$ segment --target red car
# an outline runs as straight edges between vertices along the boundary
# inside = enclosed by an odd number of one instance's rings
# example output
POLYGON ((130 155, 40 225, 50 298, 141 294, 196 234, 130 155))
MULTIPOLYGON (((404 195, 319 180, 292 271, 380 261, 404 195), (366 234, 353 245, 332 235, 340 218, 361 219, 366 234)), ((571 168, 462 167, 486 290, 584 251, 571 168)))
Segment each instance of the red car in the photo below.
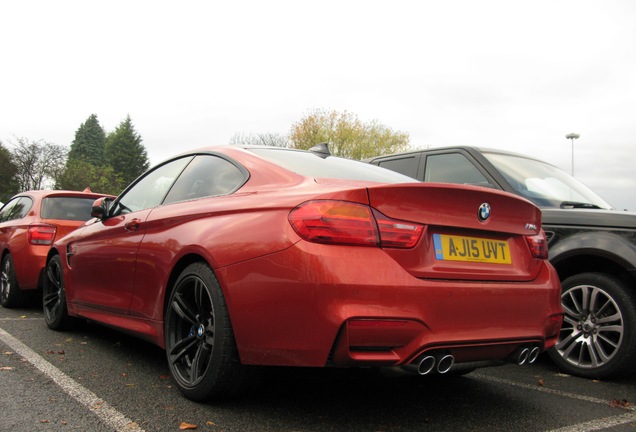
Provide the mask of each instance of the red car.
POLYGON ((421 374, 461 371, 508 360, 527 364, 555 344, 562 320, 559 279, 549 262, 538 208, 525 199, 503 192, 473 186, 415 183, 411 178, 368 164, 330 156, 324 146, 308 151, 269 147, 220 146, 182 154, 155 167, 134 182, 117 199, 99 199, 92 208, 95 219, 54 244, 48 256, 44 298, 45 319, 50 329, 64 328, 75 316, 93 320, 138 336, 165 348, 170 371, 181 393, 194 400, 221 399, 241 390, 257 365, 395 367, 421 374))
POLYGON ((22 193, 13 197, 0 209, 0 248, 1 258, 0 303, 3 307, 9 308, 19 306, 24 302, 27 292, 33 292, 42 286, 43 276, 48 251, 55 239, 62 237, 75 229, 91 218, 90 214, 91 206, 95 199, 104 195, 84 192, 57 190, 37 190, 22 193))

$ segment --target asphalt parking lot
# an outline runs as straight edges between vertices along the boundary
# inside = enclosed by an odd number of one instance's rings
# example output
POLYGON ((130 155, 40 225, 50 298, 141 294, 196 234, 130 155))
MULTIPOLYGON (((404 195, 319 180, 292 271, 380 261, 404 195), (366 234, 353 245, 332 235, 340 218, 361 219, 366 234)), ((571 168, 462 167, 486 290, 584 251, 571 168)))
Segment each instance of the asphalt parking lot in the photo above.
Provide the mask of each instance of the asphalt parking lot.
POLYGON ((73 331, 59 333, 47 329, 40 309, 0 309, 0 430, 51 431, 89 430, 94 431, 172 431, 185 430, 218 431, 480 431, 636 431, 636 375, 611 382, 587 380, 560 373, 544 355, 537 364, 529 366, 508 365, 480 370, 463 377, 387 377, 373 370, 268 368, 260 385, 244 398, 220 404, 199 404, 185 399, 172 384, 162 349, 97 325, 86 324, 73 331))

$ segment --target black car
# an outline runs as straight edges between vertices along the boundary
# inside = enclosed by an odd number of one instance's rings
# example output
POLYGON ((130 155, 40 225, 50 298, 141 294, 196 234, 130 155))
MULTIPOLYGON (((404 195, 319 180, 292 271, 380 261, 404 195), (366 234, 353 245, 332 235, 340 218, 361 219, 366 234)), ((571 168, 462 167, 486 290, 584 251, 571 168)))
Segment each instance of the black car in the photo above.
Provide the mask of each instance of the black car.
POLYGON ((558 366, 568 373, 591 378, 606 378, 622 376, 636 371, 636 213, 617 210, 573 177, 554 166, 537 159, 505 151, 463 146, 428 149, 371 158, 367 162, 402 173, 422 181, 479 185, 515 193, 530 200, 542 209, 543 227, 548 238, 550 260, 559 273, 562 285, 562 303, 565 313, 564 322, 557 345, 550 352, 550 356, 558 366))

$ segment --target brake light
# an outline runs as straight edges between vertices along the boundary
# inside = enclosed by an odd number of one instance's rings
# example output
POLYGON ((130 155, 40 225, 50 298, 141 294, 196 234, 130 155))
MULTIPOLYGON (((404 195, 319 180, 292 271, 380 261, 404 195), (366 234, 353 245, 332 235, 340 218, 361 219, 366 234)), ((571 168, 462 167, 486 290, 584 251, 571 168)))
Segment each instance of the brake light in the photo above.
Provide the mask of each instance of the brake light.
POLYGON ((289 216, 290 223, 299 236, 308 241, 316 243, 367 246, 376 246, 398 248, 409 248, 414 246, 420 238, 423 229, 421 225, 394 220, 383 215, 379 212, 366 205, 343 201, 318 200, 306 202, 294 209, 289 216))
POLYGON ((547 239, 544 231, 541 229, 540 233, 536 235, 530 236, 525 237, 531 252, 534 257, 540 259, 548 259, 548 248, 547 239))
POLYGON ((57 228, 53 225, 39 224, 34 224, 29 226, 27 236, 28 243, 34 245, 51 245, 55 238, 57 228))

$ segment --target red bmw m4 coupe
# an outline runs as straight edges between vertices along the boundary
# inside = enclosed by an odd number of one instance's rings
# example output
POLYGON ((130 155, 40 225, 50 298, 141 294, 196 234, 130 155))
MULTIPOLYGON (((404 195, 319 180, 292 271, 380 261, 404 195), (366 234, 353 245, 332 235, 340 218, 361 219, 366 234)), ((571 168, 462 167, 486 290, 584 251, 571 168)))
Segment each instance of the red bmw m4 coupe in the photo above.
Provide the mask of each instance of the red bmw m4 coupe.
POLYGON ((539 209, 526 199, 504 192, 473 186, 416 182, 408 177, 369 164, 331 156, 324 144, 309 151, 260 146, 220 146, 196 150, 171 158, 148 171, 116 198, 97 199, 92 210, 92 220, 54 244, 48 254, 43 299, 46 322, 51 329, 62 329, 81 317, 132 333, 164 348, 172 377, 183 395, 194 400, 219 400, 239 393, 257 366, 384 367, 422 375, 448 372, 465 373, 478 367, 508 361, 530 363, 556 342, 562 320, 559 279, 549 262, 539 209))

